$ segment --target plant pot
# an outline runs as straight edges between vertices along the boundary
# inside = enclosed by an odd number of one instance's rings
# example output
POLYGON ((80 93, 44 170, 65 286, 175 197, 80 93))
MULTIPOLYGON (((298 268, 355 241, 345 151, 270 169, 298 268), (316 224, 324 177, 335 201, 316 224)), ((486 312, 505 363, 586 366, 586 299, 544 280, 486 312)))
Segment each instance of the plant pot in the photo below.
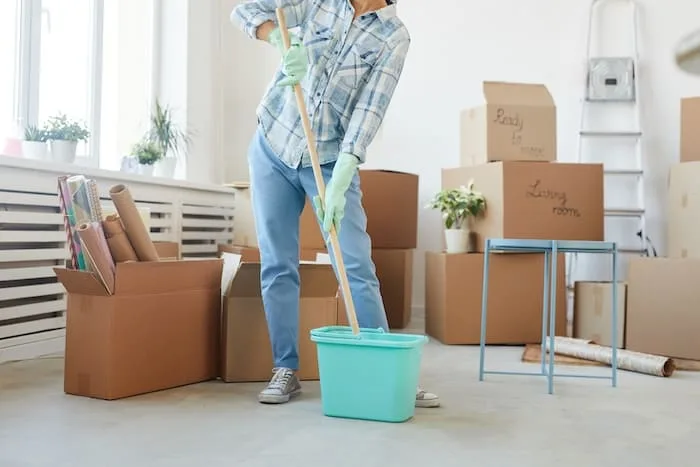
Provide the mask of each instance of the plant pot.
POLYGON ((465 229, 445 229, 446 253, 469 253, 469 244, 470 232, 465 229))
POLYGON ((174 157, 167 157, 158 161, 155 165, 155 176, 167 178, 171 179, 174 178, 176 169, 177 167, 178 159, 174 157))
POLYGON ((140 175, 149 176, 153 176, 154 174, 154 165, 151 165, 139 164, 139 173, 140 175))
POLYGON ((22 156, 28 159, 43 160, 48 160, 48 147, 45 142, 33 141, 22 141, 21 144, 22 156))
POLYGON ((65 163, 72 163, 75 161, 78 142, 77 141, 55 140, 50 140, 51 158, 53 161, 65 163))

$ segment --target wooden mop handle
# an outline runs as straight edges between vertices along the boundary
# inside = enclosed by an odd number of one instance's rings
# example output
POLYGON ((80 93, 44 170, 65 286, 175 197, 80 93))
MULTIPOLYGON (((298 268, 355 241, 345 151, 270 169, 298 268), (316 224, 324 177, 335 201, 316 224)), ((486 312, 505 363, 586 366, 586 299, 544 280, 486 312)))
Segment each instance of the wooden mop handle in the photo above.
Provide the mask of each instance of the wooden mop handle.
MULTIPOLYGON (((325 186, 317 152, 315 139, 307 112, 302 89, 300 84, 294 85, 294 91, 310 156, 314 177, 322 208, 325 209, 325 186)), ((335 261, 339 281, 349 323, 355 335, 359 334, 359 326, 343 259, 337 232, 334 225, 332 226, 329 235, 331 247, 335 261)), ((282 8, 276 8, 276 15, 285 50, 289 49, 290 41, 284 13, 282 8)))

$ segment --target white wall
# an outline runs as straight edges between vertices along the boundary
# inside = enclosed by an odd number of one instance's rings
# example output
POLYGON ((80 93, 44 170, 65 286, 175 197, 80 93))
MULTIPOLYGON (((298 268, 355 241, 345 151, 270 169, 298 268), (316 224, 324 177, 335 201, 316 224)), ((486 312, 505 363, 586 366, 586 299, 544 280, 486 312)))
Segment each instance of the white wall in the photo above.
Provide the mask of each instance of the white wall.
MULTIPOLYGON (((412 44, 404 73, 380 136, 370 150, 368 168, 389 168, 421 174, 420 195, 422 206, 440 187, 440 168, 458 164, 458 117, 460 109, 481 103, 481 81, 496 80, 546 83, 555 99, 558 109, 559 160, 572 161, 576 159, 576 141, 585 67, 585 38, 589 1, 585 0, 480 0, 445 0, 434 3, 402 0, 399 5, 400 15, 412 34, 412 44)), ((665 219, 666 179, 669 165, 678 160, 679 98, 688 95, 700 95, 700 80, 683 74, 674 67, 672 52, 679 37, 700 25, 700 3, 695 0, 676 0, 672 2, 645 0, 641 3, 641 54, 642 96, 644 100, 645 146, 649 171, 647 201, 649 212, 649 234, 663 252, 665 241, 665 219)), ((247 179, 245 151, 255 126, 255 108, 278 58, 270 47, 250 40, 227 23, 227 17, 236 0, 221 0, 223 84, 224 90, 223 139, 227 180, 247 179)), ((421 210, 418 244, 421 250, 440 249, 440 222, 437 214, 421 210)), ((423 254, 418 254, 416 263, 415 305, 423 304, 423 254)), ((612 34, 612 45, 620 45, 622 38, 612 34)), ((606 30, 614 32, 615 24, 609 23, 606 30)))

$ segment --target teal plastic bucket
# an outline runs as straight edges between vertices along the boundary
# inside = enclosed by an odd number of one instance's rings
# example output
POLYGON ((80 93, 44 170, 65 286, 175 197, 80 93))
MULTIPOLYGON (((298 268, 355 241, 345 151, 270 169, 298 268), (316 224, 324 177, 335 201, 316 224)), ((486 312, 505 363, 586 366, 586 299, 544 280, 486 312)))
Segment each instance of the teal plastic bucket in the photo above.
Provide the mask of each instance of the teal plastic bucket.
POLYGON ((415 400, 423 348, 429 338, 419 335, 386 333, 382 330, 361 329, 359 335, 354 335, 350 327, 331 326, 311 330, 311 339, 317 346, 323 414, 327 416, 388 422, 403 422, 413 417, 415 410, 415 400))

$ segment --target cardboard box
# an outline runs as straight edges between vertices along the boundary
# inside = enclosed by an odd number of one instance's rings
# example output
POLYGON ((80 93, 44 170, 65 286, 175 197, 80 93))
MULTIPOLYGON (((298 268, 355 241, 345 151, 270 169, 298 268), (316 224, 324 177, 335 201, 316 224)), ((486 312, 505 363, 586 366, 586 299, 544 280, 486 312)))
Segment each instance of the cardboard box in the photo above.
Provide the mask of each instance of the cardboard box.
MULTIPOLYGON (((588 339, 599 345, 612 347, 612 298, 613 286, 612 282, 594 282, 580 281, 575 283, 574 290, 574 307, 573 326, 575 338, 588 339)), ((617 325, 617 348, 624 348, 625 317, 626 309, 626 297, 627 287, 625 283, 618 282, 617 301, 618 314, 617 325)))
MULTIPOLYGON (((371 238, 373 249, 415 249, 417 245, 418 217, 418 175, 385 170, 360 170, 360 185, 362 192, 362 202, 367 218, 367 231, 371 238)), ((302 214, 300 228, 300 245, 302 250, 322 250, 326 248, 311 202, 307 198, 307 203, 302 214)))
POLYGON ((487 238, 543 239, 604 241, 603 164, 510 162, 497 162, 471 167, 442 169, 442 189, 457 188, 474 180, 474 188, 485 195, 487 206, 485 216, 476 220, 472 228, 477 235, 478 251, 483 251, 487 238))
POLYGON ((229 253, 239 255, 241 256, 241 261, 246 262, 260 262, 260 252, 258 248, 241 246, 226 244, 219 244, 217 250, 219 258, 220 256, 221 258, 223 253, 229 253))
POLYGON ((539 84, 527 84, 496 82, 483 82, 483 90, 485 105, 465 110, 461 114, 461 154, 460 158, 461 166, 470 166, 495 161, 556 161, 557 142, 556 109, 553 99, 546 86, 539 84))
POLYGON ((362 201, 367 217, 367 231, 371 238, 373 249, 413 249, 417 248, 418 213, 419 205, 418 196, 419 176, 414 174, 382 170, 360 170, 360 184, 363 195, 362 201))
MULTIPOLYGON (((445 344, 480 344, 480 335, 484 254, 451 254, 426 252, 425 301, 426 333, 445 344)), ((542 324, 544 256, 540 254, 506 254, 490 256, 490 271, 486 344, 528 344, 541 342, 542 324)), ((566 335, 566 308, 565 263, 563 254, 558 259, 557 272, 556 336, 566 335)))
POLYGON ((155 247, 159 257, 162 260, 168 259, 169 260, 177 260, 181 259, 180 244, 176 242, 154 242, 155 247))
POLYGON ((672 258, 700 258, 700 182, 700 162, 679 163, 671 167, 669 179, 668 218, 668 256, 672 258))
POLYGON ((55 268, 56 276, 68 291, 64 383, 64 391, 69 394, 112 400, 209 380, 217 377, 219 368, 219 351, 222 261, 218 260, 133 262, 117 264, 115 294, 111 296, 92 273, 59 268, 55 268))
POLYGON ((224 185, 234 189, 234 221, 233 244, 243 246, 254 247, 258 246, 255 224, 251 200, 250 182, 241 181, 224 185))
MULTIPOLYGON (((273 361, 266 317, 261 296, 260 281, 260 263, 243 262, 234 269, 234 274, 225 291, 223 312, 222 379, 226 382, 261 382, 270 380, 273 361)), ((301 285, 299 317, 299 349, 300 367, 297 375, 302 380, 315 380, 319 379, 316 347, 310 339, 310 331, 315 328, 337 324, 337 282, 331 266, 326 264, 301 264, 299 269, 301 285)), ((228 255, 224 255, 225 271, 228 267, 227 261, 228 255)))
POLYGON ((681 99, 681 112, 680 153, 680 162, 700 161, 700 132, 697 130, 700 126, 700 97, 691 97, 681 99))
POLYGON ((700 360, 700 340, 697 335, 700 328, 700 314, 697 307, 700 302, 700 288, 697 281, 700 276, 700 259, 677 259, 653 258, 635 258, 630 261, 628 279, 626 330, 626 346, 628 350, 684 359, 700 360))
MULTIPOLYGON (((380 285, 380 290, 390 329, 402 329, 407 327, 410 321, 412 310, 414 249, 372 249, 372 258, 376 268, 376 272, 380 285)), ((339 289, 338 296, 338 325, 349 326, 342 295, 339 289)), ((318 253, 327 254, 326 250, 306 250, 301 255, 303 261, 316 261, 318 253)))

